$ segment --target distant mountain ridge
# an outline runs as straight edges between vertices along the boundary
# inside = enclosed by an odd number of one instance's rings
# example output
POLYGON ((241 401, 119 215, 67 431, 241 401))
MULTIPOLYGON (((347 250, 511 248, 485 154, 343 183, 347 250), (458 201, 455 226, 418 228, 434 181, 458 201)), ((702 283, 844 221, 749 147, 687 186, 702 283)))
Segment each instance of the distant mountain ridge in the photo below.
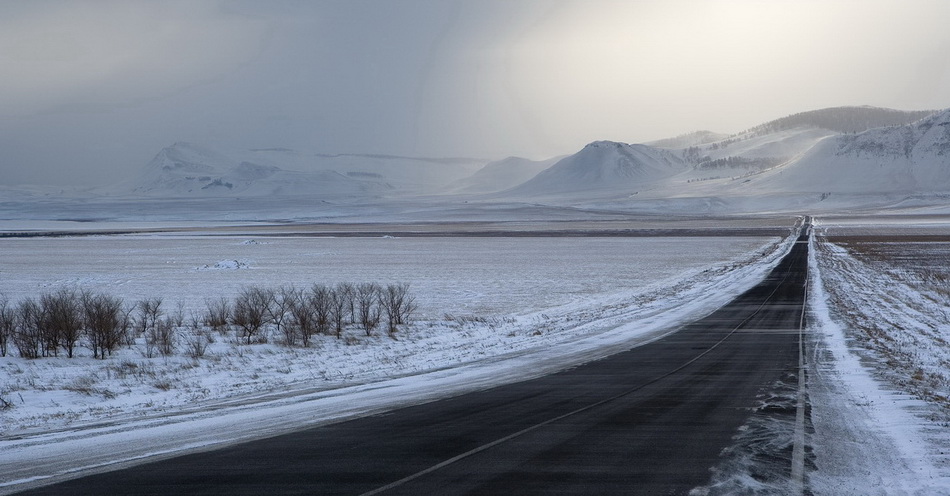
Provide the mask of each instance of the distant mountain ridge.
POLYGON ((924 118, 935 113, 936 110, 907 111, 868 106, 842 106, 803 112, 794 114, 771 121, 749 129, 744 133, 769 133, 803 127, 816 127, 840 133, 857 133, 876 128, 908 124, 924 118))
POLYGON ((283 169, 276 166, 240 161, 217 152, 191 143, 178 142, 161 150, 147 166, 144 173, 132 186, 132 193, 154 196, 261 196, 284 195, 346 195, 378 193, 387 190, 384 184, 360 181, 332 171, 303 172, 283 169))
POLYGON ((449 183, 469 175, 485 164, 477 159, 450 158, 446 159, 418 158, 378 155, 341 154, 337 155, 303 153, 285 148, 221 151, 186 142, 178 142, 163 149, 149 162, 140 176, 119 189, 130 193, 154 196, 251 196, 306 195, 317 197, 371 196, 396 192, 415 194, 432 192, 449 183))
POLYGON ((153 197, 227 197, 304 196, 314 199, 386 199, 438 195, 447 199, 456 194, 480 201, 508 201, 558 205, 699 205, 711 209, 737 208, 728 205, 754 205, 752 198, 776 198, 797 208, 826 202, 831 194, 840 205, 857 204, 872 197, 891 198, 915 194, 950 193, 950 111, 902 111, 872 107, 837 107, 788 115, 732 135, 701 131, 647 144, 595 141, 569 156, 540 160, 511 157, 493 162, 461 158, 418 158, 376 154, 323 154, 302 152, 285 148, 261 148, 250 150, 216 150, 189 143, 176 143, 160 151, 126 192, 153 197))
POLYGON ((715 141, 703 142, 711 133, 703 132, 645 145, 632 145, 609 142, 593 142, 575 154, 563 159, 525 183, 499 194, 507 198, 542 199, 555 202, 606 201, 619 205, 674 200, 686 204, 694 199, 704 205, 726 205, 740 198, 780 196, 799 205, 822 202, 831 194, 847 194, 853 199, 863 195, 895 195, 938 191, 950 193, 950 124, 946 123, 950 111, 901 111, 868 107, 837 107, 791 115, 715 141), (697 143, 678 149, 657 147, 657 143, 667 145, 677 143, 697 143))
POLYGON ((717 133, 711 131, 701 130, 688 133, 671 138, 663 139, 645 143, 646 145, 659 148, 676 149, 681 149, 716 142, 728 138, 728 134, 717 133))
POLYGON ((520 157, 508 157, 498 161, 490 162, 470 176, 462 179, 451 185, 450 192, 466 194, 491 193, 504 190, 525 182, 536 176, 540 172, 548 168, 563 157, 556 157, 544 160, 532 160, 520 157))
POLYGON ((944 110, 911 124, 873 129, 855 135, 847 134, 830 137, 811 149, 797 161, 784 168, 780 177, 773 175, 755 181, 755 185, 772 190, 779 188, 794 191, 833 194, 908 194, 928 192, 950 192, 950 110, 944 110))

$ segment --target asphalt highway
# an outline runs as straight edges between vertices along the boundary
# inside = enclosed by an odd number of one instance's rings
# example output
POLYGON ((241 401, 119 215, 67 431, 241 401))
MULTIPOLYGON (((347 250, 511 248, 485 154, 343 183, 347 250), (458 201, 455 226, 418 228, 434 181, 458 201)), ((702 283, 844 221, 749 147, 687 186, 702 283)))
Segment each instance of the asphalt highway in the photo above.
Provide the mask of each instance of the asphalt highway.
POLYGON ((284 495, 442 494, 684 494, 710 480, 712 468, 748 417, 759 393, 784 376, 798 371, 800 330, 807 266, 807 239, 805 235, 763 282, 709 316, 655 342, 552 375, 373 416, 76 479, 32 490, 25 494, 158 494, 284 495))

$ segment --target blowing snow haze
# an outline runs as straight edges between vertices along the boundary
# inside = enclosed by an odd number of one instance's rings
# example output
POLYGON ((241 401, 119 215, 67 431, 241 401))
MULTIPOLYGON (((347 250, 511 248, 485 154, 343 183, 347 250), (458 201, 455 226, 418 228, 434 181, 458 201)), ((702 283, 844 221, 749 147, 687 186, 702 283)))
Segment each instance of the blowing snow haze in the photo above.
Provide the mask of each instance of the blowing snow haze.
MULTIPOLYGON (((312 2, 194 1, 4 2, 0 7, 0 56, 5 72, 0 81, 0 184, 98 185, 136 177, 157 152, 179 141, 224 150, 288 148, 322 154, 369 154, 408 157, 475 157, 486 162, 516 155, 537 161, 572 154, 594 141, 644 143, 702 129, 729 135, 784 115, 840 105, 868 105, 906 110, 946 108, 950 104, 949 33, 950 4, 939 0, 850 2, 668 1, 363 1, 312 2)), ((523 180, 541 166, 522 161, 513 176, 523 180)), ((486 189, 475 180, 455 185, 473 191, 486 189)), ((377 186, 348 184, 360 191, 377 186)))

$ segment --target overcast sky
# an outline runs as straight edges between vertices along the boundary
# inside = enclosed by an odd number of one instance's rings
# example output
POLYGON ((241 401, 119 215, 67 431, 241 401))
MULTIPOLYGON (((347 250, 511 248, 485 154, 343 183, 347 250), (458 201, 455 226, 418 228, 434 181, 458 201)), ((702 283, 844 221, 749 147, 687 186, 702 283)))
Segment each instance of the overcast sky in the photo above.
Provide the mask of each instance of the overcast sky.
POLYGON ((765 1, 500 0, 182 1, 0 1, 0 184, 42 183, 82 185, 114 181, 136 174, 161 148, 179 140, 226 148, 285 147, 324 153, 381 153, 416 156, 524 157, 541 158, 571 153, 593 140, 648 141, 702 129, 731 133, 794 112, 841 105, 871 105, 904 109, 950 108, 950 2, 943 0, 765 1))

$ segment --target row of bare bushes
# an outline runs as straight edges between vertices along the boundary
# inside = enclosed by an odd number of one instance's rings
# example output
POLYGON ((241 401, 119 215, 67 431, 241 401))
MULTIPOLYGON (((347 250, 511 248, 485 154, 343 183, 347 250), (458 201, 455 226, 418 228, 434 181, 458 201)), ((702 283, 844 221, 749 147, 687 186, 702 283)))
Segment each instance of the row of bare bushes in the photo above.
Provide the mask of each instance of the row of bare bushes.
POLYGON ((213 298, 206 300, 204 310, 194 312, 186 319, 183 303, 179 303, 176 308, 167 311, 161 298, 150 298, 128 304, 119 297, 85 290, 63 289, 13 303, 0 295, 0 356, 8 356, 11 343, 21 357, 30 359, 61 356, 74 357, 77 346, 87 345, 96 359, 110 356, 122 345, 132 346, 138 338, 144 338, 146 356, 171 355, 183 346, 188 356, 200 357, 214 340, 215 333, 221 336, 233 335, 235 340, 247 344, 267 342, 274 333, 287 346, 309 346, 316 335, 331 335, 341 339, 346 329, 357 327, 369 337, 383 322, 389 336, 395 337, 400 325, 408 324, 415 310, 415 299, 406 283, 382 285, 375 283, 340 283, 334 286, 319 284, 303 289, 290 286, 274 288, 252 286, 244 288, 235 298, 213 298))

